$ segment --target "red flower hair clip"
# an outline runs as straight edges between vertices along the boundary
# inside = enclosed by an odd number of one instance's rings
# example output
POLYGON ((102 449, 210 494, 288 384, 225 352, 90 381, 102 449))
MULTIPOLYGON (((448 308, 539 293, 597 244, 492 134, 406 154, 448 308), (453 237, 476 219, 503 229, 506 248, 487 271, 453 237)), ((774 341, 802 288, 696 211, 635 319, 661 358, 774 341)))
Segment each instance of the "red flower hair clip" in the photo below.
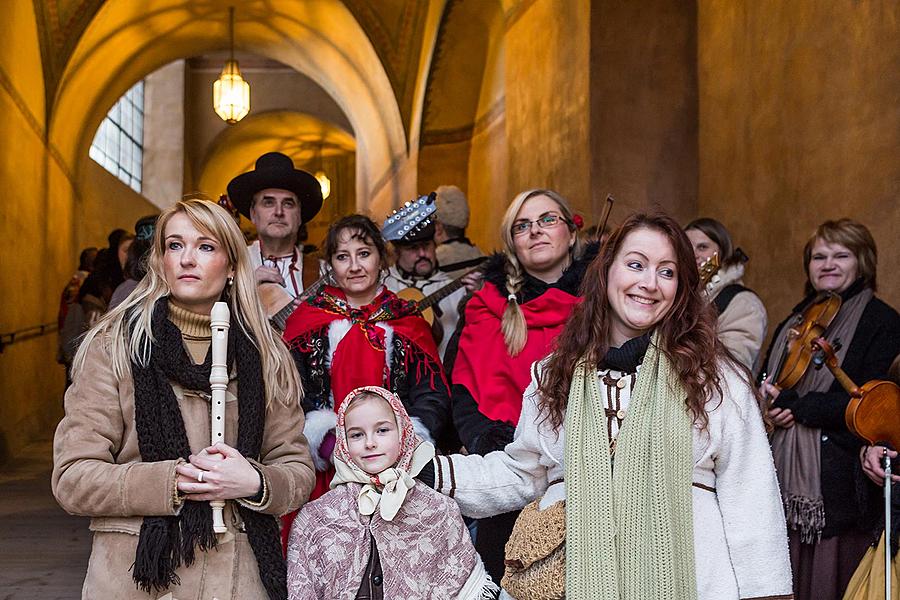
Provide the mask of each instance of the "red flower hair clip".
POLYGON ((572 220, 577 229, 583 229, 584 225, 584 221, 581 215, 577 214, 574 214, 572 220))

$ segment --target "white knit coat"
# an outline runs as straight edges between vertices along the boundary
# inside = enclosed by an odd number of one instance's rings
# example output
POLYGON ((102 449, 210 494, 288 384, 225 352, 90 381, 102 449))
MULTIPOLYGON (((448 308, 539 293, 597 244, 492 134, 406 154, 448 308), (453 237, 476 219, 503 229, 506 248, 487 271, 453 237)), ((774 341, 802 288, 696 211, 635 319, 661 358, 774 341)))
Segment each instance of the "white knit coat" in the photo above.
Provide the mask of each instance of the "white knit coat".
MULTIPOLYGON (((721 380, 723 395, 707 402, 708 426, 693 428, 693 523, 698 600, 788 599, 793 597, 785 520, 774 466, 762 419, 751 389, 738 373, 727 367, 721 380)), ((470 455, 439 456, 435 460, 435 487, 456 499, 464 515, 481 518, 521 509, 529 502, 542 497, 542 508, 565 497, 565 483, 550 484, 565 477, 564 462, 565 431, 556 432, 538 413, 535 377, 524 394, 522 411, 514 439, 505 449, 484 456, 470 455)), ((620 416, 627 419, 627 406, 637 375, 605 370, 598 373, 601 398, 614 400, 618 389, 620 416)), ((614 418, 612 432, 618 433, 617 422, 614 418)))

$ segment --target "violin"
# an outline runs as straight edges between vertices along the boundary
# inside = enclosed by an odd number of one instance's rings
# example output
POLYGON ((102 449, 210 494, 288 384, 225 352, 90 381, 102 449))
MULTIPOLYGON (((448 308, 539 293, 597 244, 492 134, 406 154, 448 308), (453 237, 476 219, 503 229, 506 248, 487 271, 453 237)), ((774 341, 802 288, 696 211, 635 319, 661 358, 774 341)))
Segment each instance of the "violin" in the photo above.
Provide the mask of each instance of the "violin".
POLYGON ((839 311, 842 303, 841 296, 831 291, 823 291, 806 307, 788 333, 788 340, 776 366, 771 383, 780 390, 789 389, 796 385, 810 366, 814 353, 812 342, 822 336, 839 311))
POLYGON ((859 387, 851 380, 838 364, 835 347, 822 337, 816 337, 811 345, 816 354, 815 363, 826 365, 840 384, 852 397, 845 411, 845 421, 850 431, 871 445, 875 445, 888 443, 894 448, 900 448, 900 386, 890 381, 872 380, 859 387))

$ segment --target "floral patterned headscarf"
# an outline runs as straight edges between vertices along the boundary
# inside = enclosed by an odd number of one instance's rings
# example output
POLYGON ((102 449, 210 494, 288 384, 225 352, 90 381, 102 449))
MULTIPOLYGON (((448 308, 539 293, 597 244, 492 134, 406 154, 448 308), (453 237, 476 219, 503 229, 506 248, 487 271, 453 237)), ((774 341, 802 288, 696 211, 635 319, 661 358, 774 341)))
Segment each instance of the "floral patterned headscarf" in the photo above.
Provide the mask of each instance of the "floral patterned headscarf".
POLYGON ((352 390, 341 403, 337 417, 336 444, 334 455, 336 474, 330 485, 331 489, 346 483, 355 482, 363 485, 358 497, 358 503, 361 514, 372 515, 378 507, 383 520, 391 521, 401 507, 407 493, 415 484, 414 476, 435 457, 434 445, 424 441, 416 434, 411 420, 398 396, 379 386, 364 386, 352 390), (378 474, 370 475, 354 463, 350 456, 345 423, 345 415, 352 402, 361 396, 374 396, 382 398, 391 406, 400 435, 400 450, 397 463, 378 474))

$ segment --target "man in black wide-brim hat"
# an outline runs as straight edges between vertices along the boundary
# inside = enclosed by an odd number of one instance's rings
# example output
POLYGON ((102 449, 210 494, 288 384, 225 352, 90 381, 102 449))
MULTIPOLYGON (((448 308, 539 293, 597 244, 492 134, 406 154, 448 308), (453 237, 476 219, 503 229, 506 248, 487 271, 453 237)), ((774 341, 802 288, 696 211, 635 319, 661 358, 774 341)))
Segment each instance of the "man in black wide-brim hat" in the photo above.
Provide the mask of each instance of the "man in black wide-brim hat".
POLYGON ((318 261, 311 255, 304 255, 298 239, 299 227, 312 219, 321 209, 323 198, 319 182, 309 173, 296 169, 290 157, 278 152, 268 152, 257 159, 254 170, 238 175, 227 186, 228 197, 237 210, 252 221, 258 233, 258 240, 249 246, 250 258, 256 270, 257 281, 260 285, 260 295, 267 312, 276 325, 282 325, 294 307, 296 300, 319 276, 318 261))

